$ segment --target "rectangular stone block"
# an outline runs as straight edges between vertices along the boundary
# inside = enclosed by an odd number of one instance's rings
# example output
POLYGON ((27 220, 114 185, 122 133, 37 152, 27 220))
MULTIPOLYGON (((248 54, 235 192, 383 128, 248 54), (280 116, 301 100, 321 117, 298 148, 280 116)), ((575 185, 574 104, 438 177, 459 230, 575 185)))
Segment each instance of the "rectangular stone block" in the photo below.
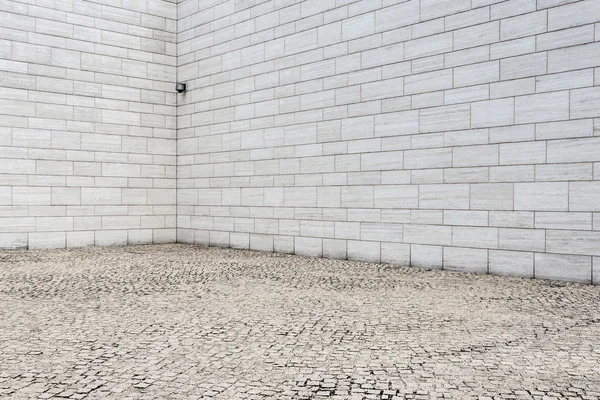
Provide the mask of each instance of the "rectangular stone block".
POLYGON ((400 266, 410 266, 410 245, 406 244, 396 243, 381 243, 381 262, 384 263, 400 266))
POLYGON ((480 146, 465 146, 455 147, 453 150, 453 166, 458 167, 481 166, 498 165, 499 149, 498 145, 484 145, 480 146))
POLYGON ((95 232, 95 246, 120 246, 128 244, 128 230, 103 230, 95 232))
POLYGON ((405 225, 403 234, 405 243, 431 245, 442 245, 451 246, 451 227, 447 226, 423 225, 409 224, 411 225, 405 225))
POLYGON ((402 224, 380 223, 365 223, 361 223, 360 236, 361 240, 394 242, 401 243, 402 239, 403 228, 402 224))
POLYGON ((370 138, 374 136, 374 119, 371 115, 367 117, 362 117, 352 118, 346 119, 342 121, 342 140, 348 140, 370 138))
POLYGON ((569 182, 569 211, 600 211, 600 182, 569 182))
POLYGON ((15 216, 13 217, 4 217, 1 219, 2 223, 0 226, 0 233, 25 233, 35 231, 35 218, 29 218, 25 216, 15 216))
POLYGON ((583 138, 585 139, 567 140, 561 140, 549 141, 547 145, 547 159, 549 163, 574 162, 600 161, 600 138, 583 138))
POLYGON ((92 71, 118 75, 122 72, 122 68, 121 59, 115 57, 111 57, 102 55, 83 53, 81 55, 81 69, 86 70, 92 71))
POLYGON ((542 229, 517 229, 501 228, 499 231, 499 248, 509 250, 534 251, 543 252, 546 247, 546 232, 542 229))
POLYGON ((317 257, 321 257, 323 253, 323 243, 321 238, 295 237, 294 242, 295 249, 295 253, 299 255, 317 257))
POLYGON ((455 247, 444 247, 443 256, 443 269, 455 271, 477 273, 488 273, 488 250, 482 249, 463 248, 455 247))
POLYGON ((586 70, 568 71, 548 75, 538 76, 536 79, 536 89, 538 93, 555 91, 592 86, 593 84, 593 71, 590 69, 584 69, 586 70))
POLYGON ((585 255, 591 255, 600 256, 600 232, 596 231, 591 232, 587 231, 561 230, 546 230, 546 251, 550 253, 572 254, 585 255))
POLYGON ((471 114, 471 127, 475 128, 482 127, 490 127, 508 125, 514 124, 515 116, 515 102, 513 98, 506 99, 502 99, 478 102, 472 103, 471 114))
POLYGON ((498 81, 500 77, 499 61, 490 61, 482 63, 466 65, 461 67, 454 68, 453 75, 453 86, 456 87, 470 86, 475 85, 498 81))
POLYGON ((450 167, 452 164, 452 158, 453 156, 451 148, 441 148, 437 149, 409 150, 404 151, 404 167, 407 169, 418 169, 437 168, 450 167))
MULTIPOLYGON (((444 70, 424 73, 420 74, 414 74, 404 78, 404 89, 406 95, 421 93, 437 91, 452 88, 453 86, 453 75, 452 70, 448 69, 449 70, 444 70)), ((396 95, 401 95, 404 93, 399 93, 396 95)))
POLYGON ((342 207, 364 208, 368 208, 373 207, 374 199, 374 194, 373 187, 369 186, 350 186, 346 187, 341 187, 341 203, 342 207))
POLYGON ((79 231, 75 232, 67 232, 66 243, 66 248, 73 248, 90 246, 94 245, 95 241, 95 233, 92 231, 79 231))
POLYGON ((599 52, 600 48, 600 43, 596 42, 593 43, 553 50, 548 52, 548 73, 553 73, 580 69, 598 66, 600 58, 599 52))
POLYGON ((360 240, 360 223, 356 222, 346 222, 340 221, 335 223, 335 237, 341 239, 347 239, 360 240))
POLYGON ((519 124, 525 123, 554 121, 561 120, 565 120, 569 118, 569 94, 566 90, 561 92, 539 94, 528 96, 523 96, 515 98, 515 122, 519 124))
POLYGON ((442 131, 466 129, 470 127, 470 114, 471 112, 469 104, 465 105, 461 104, 462 105, 454 105, 450 106, 429 108, 420 110, 419 121, 420 132, 437 132, 442 131))
POLYGON ((326 258, 339 259, 343 259, 347 258, 347 245, 345 240, 331 239, 323 239, 323 257, 326 258))
POLYGON ((19 187, 17 186, 12 188, 12 201, 14 205, 49 205, 51 202, 51 187, 19 187))
POLYGON ((473 184, 470 188, 470 208, 476 210, 512 210, 513 208, 514 185, 510 183, 483 183, 481 184, 473 184))
POLYGON ((348 241, 347 248, 348 259, 353 260, 369 262, 381 262, 381 245, 379 242, 357 241, 348 241))
POLYGON ((409 60, 450 52, 453 46, 453 35, 449 32, 439 34, 407 41, 405 44, 405 60, 409 60))
POLYGON ((600 12, 600 5, 596 2, 592 0, 588 0, 572 4, 568 4, 560 7, 550 8, 548 11, 548 28, 553 31, 580 25, 597 22, 594 16, 600 12))
POLYGON ((284 203, 286 206, 301 207, 312 207, 316 206, 317 198, 317 193, 316 188, 303 188, 286 187, 284 190, 284 203))
POLYGON ((29 248, 32 249, 41 249, 62 248, 66 247, 66 232, 34 232, 28 234, 29 248))
POLYGON ((85 187, 81 189, 81 205, 115 205, 120 204, 121 200, 121 188, 89 188, 85 187))
POLYGON ((421 185, 419 188, 419 208, 432 209, 469 209, 469 185, 453 184, 443 184, 439 185, 421 185))
POLYGON ((391 152, 387 152, 363 154, 361 156, 361 171, 373 171, 394 170, 403 169, 403 151, 393 151, 391 152))
POLYGON ((489 250, 489 274, 504 275, 531 278, 534 276, 534 253, 526 252, 509 251, 501 250, 489 250))
POLYGON ((472 226, 488 226, 488 211, 473 211, 451 210, 445 210, 443 213, 443 221, 444 225, 472 226))
POLYGON ((529 182, 535 180, 535 166, 531 165, 521 165, 517 166, 508 166, 490 167, 489 172, 489 178, 490 182, 529 182))
POLYGON ((535 277, 540 279, 565 280, 582 283, 591 283, 592 275, 592 257, 544 253, 535 253, 535 277))
POLYGON ((518 183, 514 184, 515 198, 514 210, 552 211, 567 211, 569 199, 568 183, 564 182, 558 182, 554 183, 518 183))
POLYGON ((211 246, 222 247, 229 247, 230 245, 230 241, 229 232, 218 231, 214 231, 214 230, 209 232, 208 244, 211 246))
POLYGON ((73 231, 73 217, 54 217, 51 216, 47 217, 36 217, 36 232, 46 232, 69 231, 73 231))
POLYGON ((28 237, 27 233, 14 233, 0 233, 0 249, 17 249, 26 248, 28 245, 28 237))
POLYGON ((508 80, 543 75, 547 73, 547 55, 545 52, 530 54, 504 59, 500 61, 500 78, 503 80, 508 80))
POLYGON ((300 221, 300 235, 304 236, 313 237, 323 237, 334 238, 335 234, 334 221, 300 221))
POLYGON ((536 164, 543 164, 546 160, 546 142, 525 142, 521 143, 500 144, 499 148, 500 152, 499 161, 500 165, 536 164))
POLYGON ((414 134, 419 132, 419 115, 418 111, 407 111, 403 112, 399 112, 382 114, 375 116, 375 126, 374 128, 376 137, 404 135, 414 134))
POLYGON ((489 171, 487 167, 472 167, 470 168, 466 168, 448 169, 444 170, 443 175, 444 173, 443 179, 444 183, 470 183, 487 182, 489 179, 489 171))
POLYGON ((501 25, 500 37, 503 41, 532 35, 546 32, 548 23, 547 14, 546 10, 537 12, 529 13, 502 20, 501 25))
POLYGON ((535 217, 535 224, 536 228, 551 229, 562 229, 585 230, 592 230, 592 213, 574 212, 536 212, 535 217))
POLYGON ((342 40, 344 41, 354 39, 365 36, 375 33, 375 13, 371 12, 351 18, 342 21, 342 40))
POLYGON ((482 248, 497 249, 499 240, 498 237, 498 228, 476 227, 454 226, 452 229, 452 245, 459 247, 467 247, 482 248))
POLYGON ((492 226, 502 227, 523 228, 534 228, 534 212, 516 211, 489 211, 489 225, 492 226))
MULTIPOLYGON (((279 253, 292 254, 294 253, 294 238, 290 236, 274 236, 274 251, 279 253)), ((234 233, 231 233, 232 238, 234 235, 234 233)))
POLYGON ((583 120, 565 121, 536 124, 535 132, 535 136, 537 140, 550 139, 574 138, 581 137, 589 137, 593 136, 593 122, 591 119, 583 120))
POLYGON ((457 30, 454 34, 454 50, 458 50, 473 47, 494 43, 499 41, 500 37, 499 21, 494 21, 484 24, 482 24, 457 30))
POLYGON ((404 78, 400 77, 400 78, 385 80, 363 84, 361 88, 361 101, 371 101, 394 97, 403 95, 405 86, 404 78))
POLYGON ((273 245, 273 236, 264 234, 250 234, 250 249, 259 251, 272 252, 274 248, 273 245))
POLYGON ((432 246, 411 244, 410 246, 411 254, 411 267, 434 269, 442 269, 442 246, 432 246))
POLYGON ((378 10, 375 14, 375 28, 377 32, 386 31, 413 24, 419 22, 419 1, 408 1, 378 10))
POLYGON ((0 206, 2 206, 11 205, 11 194, 12 192, 11 187, 0 187, 0 206))
POLYGON ((583 118, 600 117, 600 88, 596 87, 580 89, 571 91, 570 104, 570 118, 583 118))

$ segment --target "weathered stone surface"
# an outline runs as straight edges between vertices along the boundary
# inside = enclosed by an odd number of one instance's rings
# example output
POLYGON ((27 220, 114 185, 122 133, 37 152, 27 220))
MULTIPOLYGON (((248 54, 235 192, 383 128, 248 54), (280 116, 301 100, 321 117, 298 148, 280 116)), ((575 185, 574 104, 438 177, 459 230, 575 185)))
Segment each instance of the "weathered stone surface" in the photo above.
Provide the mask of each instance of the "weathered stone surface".
MULTIPOLYGON (((99 399, 354 399, 367 400, 418 399, 597 399, 600 379, 598 346, 600 290, 597 286, 430 270, 248 251, 172 244, 128 247, 0 252, 0 397, 8 399, 42 398, 99 399)), ((529 273, 532 263, 531 253, 520 253, 518 258, 503 251, 490 250, 490 266, 493 273, 529 273)), ((406 259, 407 248, 382 246, 382 253, 406 259)), ((551 272, 545 265, 550 261, 536 258, 536 273, 551 272)))

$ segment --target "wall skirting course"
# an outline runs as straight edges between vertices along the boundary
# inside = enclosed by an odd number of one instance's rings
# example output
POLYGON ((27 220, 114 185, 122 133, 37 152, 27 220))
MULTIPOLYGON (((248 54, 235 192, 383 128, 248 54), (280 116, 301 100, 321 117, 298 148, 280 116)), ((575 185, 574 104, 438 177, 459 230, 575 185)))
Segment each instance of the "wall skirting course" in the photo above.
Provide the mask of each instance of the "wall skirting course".
POLYGON ((107 0, 39 0, 34 2, 7 0, 0 3, 0 247, 54 247, 175 241, 465 271, 589 282, 600 280, 600 2, 552 0, 147 0, 134 2, 107 0), (173 87, 178 80, 188 83, 188 92, 176 95, 173 87))

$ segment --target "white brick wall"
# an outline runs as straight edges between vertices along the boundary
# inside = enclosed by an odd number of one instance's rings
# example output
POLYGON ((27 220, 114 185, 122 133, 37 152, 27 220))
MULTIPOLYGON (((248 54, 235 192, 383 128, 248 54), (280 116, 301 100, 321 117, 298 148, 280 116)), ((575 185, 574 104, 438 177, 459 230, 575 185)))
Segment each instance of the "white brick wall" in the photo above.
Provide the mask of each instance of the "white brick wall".
MULTIPOLYGON (((600 3, 596 0, 571 1, 453 0, 257 0, 178 1, 178 79, 188 82, 190 90, 178 99, 178 237, 180 241, 425 267, 600 283, 600 41, 600 3)), ((27 171, 34 166, 18 163, 11 168, 27 171)), ((129 121, 134 116, 117 114, 110 118, 129 121)), ((18 107, 24 115, 40 111, 18 107)), ((114 60, 105 60, 102 65, 111 69, 114 60)), ((36 83, 53 86, 53 80, 36 83)))
POLYGON ((0 247, 54 247, 178 241, 436 268, 600 283, 600 4, 597 0, 210 0, 145 0, 141 1, 87 0, 30 1, 0 0, 0 247), (188 92, 177 96, 173 89, 176 81, 188 82, 188 92))
POLYGON ((130 1, 85 0, 20 1, 6 0, 0 2, 0 248, 37 247, 59 247, 175 241, 176 237, 176 96, 172 91, 176 78, 176 2, 161 0, 130 1))

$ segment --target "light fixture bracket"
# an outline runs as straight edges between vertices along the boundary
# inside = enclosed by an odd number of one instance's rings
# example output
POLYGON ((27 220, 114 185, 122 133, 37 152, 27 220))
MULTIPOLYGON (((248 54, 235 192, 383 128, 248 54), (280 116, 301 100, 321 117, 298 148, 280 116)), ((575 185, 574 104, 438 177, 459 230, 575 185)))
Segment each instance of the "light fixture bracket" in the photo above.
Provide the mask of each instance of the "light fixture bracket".
POLYGON ((176 90, 178 93, 182 93, 186 91, 187 89, 187 84, 183 82, 178 82, 176 85, 176 90))

